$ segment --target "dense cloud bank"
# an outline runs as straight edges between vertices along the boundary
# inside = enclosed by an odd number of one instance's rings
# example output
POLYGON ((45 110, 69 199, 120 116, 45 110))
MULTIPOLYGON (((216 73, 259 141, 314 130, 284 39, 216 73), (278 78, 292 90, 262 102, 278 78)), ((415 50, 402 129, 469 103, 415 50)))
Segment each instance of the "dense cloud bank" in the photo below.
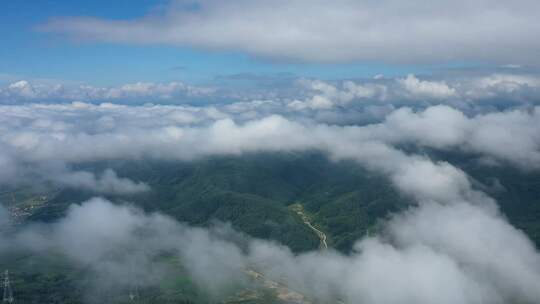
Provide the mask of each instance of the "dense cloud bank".
POLYGON ((338 1, 308 0, 249 1, 245 0, 223 1, 198 0, 194 1, 171 1, 169 6, 142 18, 127 20, 112 20, 96 18, 90 16, 54 18, 39 28, 44 31, 64 33, 75 38, 118 43, 153 44, 168 44, 218 50, 226 49, 246 52, 257 56, 313 62, 343 62, 359 60, 409 63, 414 62, 436 62, 458 60, 486 60, 506 64, 539 64, 537 54, 540 49, 540 42, 529 37, 540 36, 540 27, 537 22, 540 5, 534 0, 504 1, 500 0, 414 1, 405 2, 396 0, 370 1, 342 0, 338 1))
MULTIPOLYGON (((30 176, 37 176, 66 186, 81 187, 99 192, 130 193, 148 190, 146 185, 123 179, 110 170, 96 174, 83 171, 71 172, 74 164, 120 159, 146 159, 187 160, 212 155, 237 155, 245 152, 321 150, 336 159, 354 159, 374 170, 391 175, 396 174, 407 175, 411 163, 430 163, 424 156, 407 154, 395 147, 405 144, 438 149, 457 150, 475 155, 481 160, 491 164, 504 163, 527 169, 536 169, 540 161, 540 107, 468 116, 452 107, 439 105, 416 111, 410 108, 400 108, 389 113, 378 123, 359 126, 341 126, 324 124, 309 120, 294 120, 278 115, 274 115, 248 120, 238 118, 242 113, 231 114, 212 107, 162 106, 158 105, 126 106, 111 104, 96 105, 76 102, 68 104, 0 106, 0 160, 4 169, 0 174, 0 183, 16 183, 30 176)), ((435 167, 455 169, 441 162, 435 167)))

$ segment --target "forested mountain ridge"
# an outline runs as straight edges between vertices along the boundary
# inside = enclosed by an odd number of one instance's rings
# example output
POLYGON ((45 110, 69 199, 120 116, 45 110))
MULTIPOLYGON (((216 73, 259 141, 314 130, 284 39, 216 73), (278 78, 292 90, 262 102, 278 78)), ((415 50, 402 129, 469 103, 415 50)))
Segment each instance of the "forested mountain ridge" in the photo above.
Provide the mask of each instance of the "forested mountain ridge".
MULTIPOLYGON (((122 161, 87 164, 78 168, 98 172, 111 167, 121 176, 147 183, 152 189, 148 192, 131 196, 105 196, 115 201, 128 201, 148 211, 159 211, 189 224, 205 226, 215 220, 229 222, 237 229, 255 237, 276 240, 299 252, 317 248, 319 239, 286 208, 293 203, 301 203, 319 225, 327 231, 331 247, 347 252, 355 241, 374 228, 378 221, 411 204, 412 200, 397 192, 386 177, 369 171, 354 163, 347 161, 333 162, 320 152, 305 153, 276 153, 250 154, 242 156, 213 157, 187 162, 144 162, 122 161)), ((477 187, 496 199, 502 211, 516 227, 523 229, 536 244, 540 244, 540 174, 525 171, 508 166, 487 166, 476 159, 438 151, 425 151, 431 157, 445 159, 468 173, 477 187)), ((63 215, 70 204, 79 203, 99 193, 63 188, 46 205, 36 210, 29 219, 33 221, 50 221, 63 215)))

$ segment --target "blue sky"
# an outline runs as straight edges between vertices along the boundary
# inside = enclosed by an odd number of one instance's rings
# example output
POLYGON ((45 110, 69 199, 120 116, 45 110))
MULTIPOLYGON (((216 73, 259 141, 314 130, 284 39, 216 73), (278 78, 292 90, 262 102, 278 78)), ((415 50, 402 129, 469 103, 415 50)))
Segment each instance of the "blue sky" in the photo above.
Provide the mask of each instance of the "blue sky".
POLYGON ((390 76, 404 75, 408 73, 429 73, 435 68, 463 65, 454 63, 426 64, 384 64, 379 61, 369 60, 340 63, 308 63, 291 60, 280 61, 252 55, 240 50, 230 50, 222 51, 198 49, 189 46, 118 44, 100 41, 83 41, 55 33, 38 31, 37 27, 47 22, 52 18, 68 16, 88 16, 107 19, 130 19, 143 17, 148 13, 166 6, 166 1, 131 0, 105 1, 82 1, 59 0, 55 1, 3 1, 0 5, 0 34, 3 46, 0 50, 0 81, 5 82, 21 79, 83 83, 98 85, 114 85, 140 81, 155 82, 182 81, 196 84, 213 82, 216 77, 239 74, 268 74, 273 75, 288 73, 300 77, 312 77, 324 79, 337 79, 371 77, 378 74, 390 76))

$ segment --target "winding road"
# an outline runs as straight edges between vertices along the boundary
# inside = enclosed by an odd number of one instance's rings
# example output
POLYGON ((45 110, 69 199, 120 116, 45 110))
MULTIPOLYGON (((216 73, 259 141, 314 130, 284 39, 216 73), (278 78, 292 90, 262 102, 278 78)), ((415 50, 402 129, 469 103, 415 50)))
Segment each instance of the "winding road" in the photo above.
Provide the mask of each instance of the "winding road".
POLYGON ((294 204, 291 209, 301 218, 304 224, 314 231, 319 238, 320 240, 320 249, 324 249, 324 250, 328 249, 327 240, 326 242, 327 238, 326 234, 312 225, 308 216, 304 213, 303 208, 303 206, 299 204, 294 204))

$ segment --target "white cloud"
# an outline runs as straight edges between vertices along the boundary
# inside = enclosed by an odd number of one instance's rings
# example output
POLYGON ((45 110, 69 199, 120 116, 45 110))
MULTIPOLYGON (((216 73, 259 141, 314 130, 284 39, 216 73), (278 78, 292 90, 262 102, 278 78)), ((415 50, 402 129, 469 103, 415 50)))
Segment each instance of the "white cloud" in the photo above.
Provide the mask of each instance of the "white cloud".
POLYGON ((423 81, 420 80, 410 73, 405 79, 398 79, 398 81, 405 89, 409 93, 413 95, 413 98, 424 98, 445 99, 457 96, 456 90, 448 86, 445 82, 423 81))
POLYGON ((518 96, 518 100, 523 98, 527 94, 532 94, 532 99, 537 99, 538 93, 540 89, 540 76, 533 74, 511 74, 493 73, 495 74, 486 75, 475 78, 461 84, 462 95, 470 99, 495 98, 504 99, 508 99, 513 96, 518 96))
MULTIPOLYGON (((511 298, 519 298, 524 291, 536 288, 530 280, 537 275, 533 274, 540 265, 537 251, 530 243, 522 232, 504 223, 504 219, 481 208, 467 204, 459 204, 452 206, 429 205, 403 216, 398 216, 390 225, 392 233, 404 244, 414 243, 436 248, 439 253, 455 257, 455 262, 469 272, 479 274, 492 285, 490 289, 485 289, 486 296, 494 289, 501 293, 505 293, 511 298), (530 268, 521 268, 525 265, 517 266, 517 260, 526 261, 530 268), (513 247, 515 251, 512 256, 503 248, 513 247), (440 239, 440 235, 444 235, 444 239, 440 239), (483 236, 477 239, 478 234, 483 236), (498 254, 490 254, 496 251, 498 254)), ((540 296, 538 290, 529 294, 527 299, 522 300, 534 303, 540 296)))
POLYGON ((517 2, 477 0, 441 1, 426 2, 417 0, 404 2, 395 0, 371 1, 344 0, 329 2, 320 0, 268 1, 249 1, 245 0, 223 1, 198 0, 190 3, 198 8, 186 7, 184 1, 173 1, 164 12, 132 20, 110 20, 87 17, 58 17, 41 26, 40 30, 64 33, 78 38, 118 43, 167 44, 212 49, 229 49, 243 51, 254 55, 317 62, 341 62, 357 60, 395 62, 436 62, 456 60, 470 60, 493 61, 503 64, 538 64, 537 54, 540 49, 540 42, 529 37, 540 36, 540 27, 537 22, 540 6, 536 0, 521 0, 517 2))
POLYGON ((482 88, 490 88, 499 87, 508 91, 513 91, 517 89, 522 86, 539 87, 540 85, 540 78, 528 75, 504 74, 493 74, 488 76, 479 78, 476 84, 482 88))
POLYGON ((387 129, 387 135, 398 141, 408 142, 412 141, 421 143, 428 146, 439 148, 450 146, 456 146, 461 143, 467 135, 470 127, 468 118, 462 113, 452 108, 445 106, 428 107, 425 111, 419 113, 415 113, 409 108, 401 108, 393 112, 385 118, 384 125, 387 129))
POLYGON ((294 100, 288 103, 286 107, 299 111, 307 109, 316 110, 326 110, 338 107, 345 107, 350 105, 350 103, 356 100, 385 100, 387 95, 388 87, 380 84, 366 83, 356 83, 352 81, 344 81, 338 86, 319 80, 310 80, 304 79, 299 82, 308 89, 312 95, 304 100, 294 100))
POLYGON ((344 81, 327 82, 319 80, 303 80, 299 82, 308 90, 303 98, 296 98, 286 103, 285 109, 298 112, 321 111, 335 111, 340 108, 346 111, 361 111, 372 105, 390 105, 396 108, 402 106, 421 108, 433 105, 449 105, 472 114, 493 111, 495 106, 499 108, 510 108, 523 105, 537 105, 540 94, 540 78, 534 74, 511 74, 490 73, 486 74, 474 75, 461 74, 457 77, 448 75, 430 79, 420 79, 411 73, 406 78, 386 78, 370 80, 344 81))
POLYGON ((68 172, 51 176, 52 180, 59 183, 64 186, 78 188, 93 191, 99 193, 114 194, 118 194, 122 195, 127 194, 133 194, 151 190, 149 186, 140 182, 134 182, 130 179, 118 177, 115 171, 111 169, 106 169, 98 178, 92 173, 84 171, 68 172))

